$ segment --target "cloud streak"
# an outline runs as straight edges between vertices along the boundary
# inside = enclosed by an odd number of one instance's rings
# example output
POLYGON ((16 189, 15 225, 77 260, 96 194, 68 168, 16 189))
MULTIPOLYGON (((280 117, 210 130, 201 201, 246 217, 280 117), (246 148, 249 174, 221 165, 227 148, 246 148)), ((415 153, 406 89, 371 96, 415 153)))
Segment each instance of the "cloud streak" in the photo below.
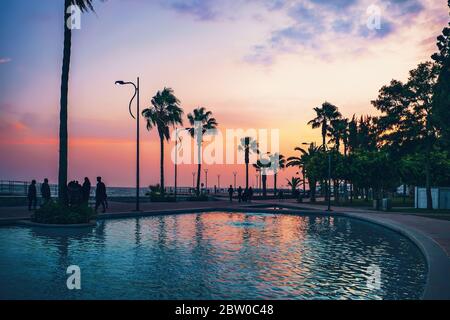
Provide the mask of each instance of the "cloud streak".
POLYGON ((8 63, 12 61, 12 59, 10 58, 4 57, 6 58, 0 58, 0 64, 4 64, 8 63))

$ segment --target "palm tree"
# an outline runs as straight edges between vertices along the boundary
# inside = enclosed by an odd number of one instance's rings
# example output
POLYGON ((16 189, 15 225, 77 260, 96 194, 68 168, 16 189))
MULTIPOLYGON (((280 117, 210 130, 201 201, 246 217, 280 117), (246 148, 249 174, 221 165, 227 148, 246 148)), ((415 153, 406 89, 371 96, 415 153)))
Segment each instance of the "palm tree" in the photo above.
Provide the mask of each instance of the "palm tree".
POLYGON ((203 107, 199 107, 193 110, 193 112, 187 115, 189 122, 192 127, 188 128, 187 129, 193 138, 197 138, 196 143, 197 143, 198 161, 197 184, 196 188, 197 196, 201 195, 200 194, 200 181, 201 171, 202 155, 202 151, 203 135, 208 133, 208 131, 217 129, 218 124, 215 118, 212 117, 212 112, 207 110, 203 107), (196 128, 196 123, 200 123, 201 128, 196 128), (196 131, 201 130, 201 133, 196 131))
POLYGON ((294 197, 297 188, 300 184, 302 180, 300 178, 296 177, 291 177, 291 179, 290 180, 286 178, 288 186, 290 186, 292 190, 292 194, 294 197))
POLYGON ((267 170, 271 167, 271 163, 269 158, 267 157, 261 157, 260 155, 260 157, 257 161, 253 166, 256 170, 260 172, 262 181, 262 187, 263 197, 267 197, 267 170))
POLYGON ((169 140, 170 136, 170 126, 173 127, 178 124, 182 125, 182 119, 183 111, 179 104, 180 102, 174 94, 172 88, 165 88, 161 91, 158 91, 151 101, 152 106, 143 110, 142 115, 147 119, 147 129, 150 130, 155 127, 157 128, 160 140, 160 182, 161 192, 165 193, 164 176, 164 140, 169 140))
POLYGON ((315 202, 315 194, 317 181, 317 177, 314 168, 318 157, 321 152, 321 147, 316 146, 314 143, 311 143, 307 151, 302 148, 296 146, 295 150, 301 152, 301 157, 289 157, 286 166, 289 167, 298 167, 302 169, 303 180, 303 190, 305 195, 305 185, 307 178, 311 194, 311 202, 315 202))
POLYGON ((314 110, 316 113, 316 117, 308 122, 308 125, 311 125, 313 129, 321 127, 322 131, 323 149, 326 150, 326 137, 331 121, 338 119, 342 116, 341 115, 336 106, 328 102, 324 102, 321 107, 315 107, 314 110))
POLYGON ((258 146, 256 140, 251 137, 243 137, 245 138, 241 138, 239 147, 238 148, 239 151, 243 151, 245 152, 245 156, 246 176, 246 190, 248 190, 249 171, 250 155, 254 153, 259 153, 258 148, 258 146))
POLYGON ((271 168, 274 174, 274 195, 277 195, 277 176, 279 171, 285 168, 286 164, 286 160, 284 156, 283 155, 278 153, 274 153, 274 154, 269 155, 269 159, 271 168))
POLYGON ((68 161, 68 91, 69 78, 71 54, 72 35, 72 31, 67 22, 71 17, 71 14, 69 8, 73 5, 77 5, 81 12, 94 11, 93 4, 92 6, 93 0, 65 0, 64 5, 64 38, 63 59, 61 76, 60 99, 60 116, 59 139, 59 158, 58 181, 58 197, 61 202, 65 204, 67 203, 67 183, 68 161))

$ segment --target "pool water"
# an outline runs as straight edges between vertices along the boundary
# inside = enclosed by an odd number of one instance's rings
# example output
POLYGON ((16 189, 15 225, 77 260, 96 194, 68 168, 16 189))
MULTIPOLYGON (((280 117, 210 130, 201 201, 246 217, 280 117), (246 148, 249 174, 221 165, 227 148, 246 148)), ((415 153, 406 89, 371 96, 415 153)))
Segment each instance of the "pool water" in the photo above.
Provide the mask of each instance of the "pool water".
POLYGON ((416 299, 422 296, 427 270, 424 258, 418 248, 408 239, 393 231, 377 225, 355 219, 331 216, 212 212, 99 221, 96 227, 81 230, 10 227, 0 228, 0 299, 262 299, 416 299), (69 265, 79 265, 81 272, 81 290, 68 290, 66 269, 69 265), (380 282, 373 282, 374 270, 379 270, 380 282))

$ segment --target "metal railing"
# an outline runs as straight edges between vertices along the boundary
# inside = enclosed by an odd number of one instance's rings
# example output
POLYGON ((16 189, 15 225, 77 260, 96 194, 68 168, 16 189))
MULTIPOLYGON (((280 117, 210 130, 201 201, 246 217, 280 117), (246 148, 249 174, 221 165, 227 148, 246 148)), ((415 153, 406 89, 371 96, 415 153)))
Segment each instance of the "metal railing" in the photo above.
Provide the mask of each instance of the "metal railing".
MULTIPOLYGON (((28 188, 31 183, 30 181, 20 181, 4 180, 0 180, 0 195, 17 196, 27 196, 28 192, 28 188)), ((58 191, 57 185, 53 184, 50 184, 50 188, 52 196, 53 197, 57 195, 58 191)), ((36 186, 38 193, 38 197, 40 194, 40 187, 42 183, 38 182, 36 186)))

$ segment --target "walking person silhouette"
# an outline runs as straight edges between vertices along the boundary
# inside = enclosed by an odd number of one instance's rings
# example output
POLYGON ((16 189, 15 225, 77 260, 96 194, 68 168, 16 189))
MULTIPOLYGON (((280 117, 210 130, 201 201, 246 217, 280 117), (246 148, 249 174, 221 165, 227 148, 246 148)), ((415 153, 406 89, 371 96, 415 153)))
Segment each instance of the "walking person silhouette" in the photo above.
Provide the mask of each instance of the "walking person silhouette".
POLYGON ((32 183, 29 185, 28 190, 27 199, 28 197, 28 210, 31 211, 33 206, 33 210, 36 210, 37 202, 37 197, 36 180, 32 180, 32 183))
POLYGON ((106 197, 107 199, 106 190, 106 185, 100 180, 102 179, 101 177, 97 177, 96 196, 95 212, 97 212, 99 206, 102 205, 103 211, 102 210, 103 214, 106 210, 106 197))

